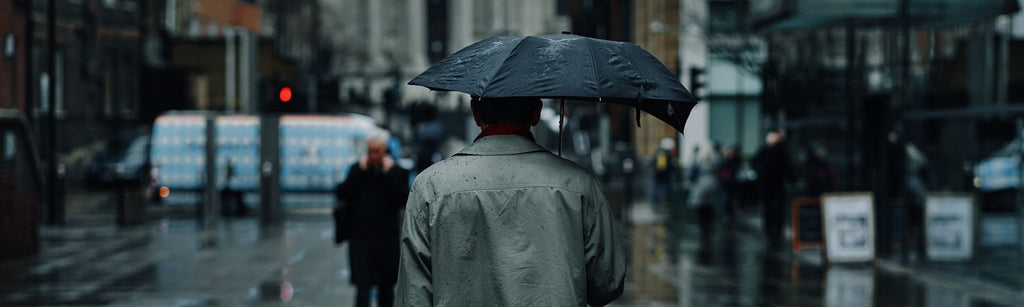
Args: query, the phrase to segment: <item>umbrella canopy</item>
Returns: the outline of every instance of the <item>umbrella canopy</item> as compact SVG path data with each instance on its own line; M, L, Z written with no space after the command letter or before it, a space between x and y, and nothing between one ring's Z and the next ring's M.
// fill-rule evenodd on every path
M555 34L536 36L496 36L475 43L445 58L409 82L409 84L423 86L432 90L461 92L483 98L530 97L611 102L633 106L658 118L682 132L687 118L696 102L694 97L659 60L635 44L596 39L569 34Z

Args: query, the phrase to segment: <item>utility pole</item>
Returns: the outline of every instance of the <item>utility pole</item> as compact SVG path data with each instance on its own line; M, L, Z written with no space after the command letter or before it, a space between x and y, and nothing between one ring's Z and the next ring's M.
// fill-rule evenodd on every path
M202 175L204 179L203 200L203 206L199 211L202 217L197 221L202 229L210 229L217 224L220 211L220 199L217 187L216 131L216 116L208 113L205 117L205 167Z
M34 116L34 93L33 56L32 48L34 39L33 1L25 1L25 19L26 23L25 27L24 50L25 65L24 78L25 115L33 131L38 131L39 126Z
M55 97L57 77L54 73L55 71L55 42L56 38L55 27L55 11L56 0L48 0L47 11L47 59L46 63L48 80L46 89L47 93L45 101L42 102L46 107L46 120L48 128L46 133L47 153L47 171L46 175L48 183L47 185L49 210L47 220L48 224L55 225L63 223L63 209L58 199L57 186L58 182L56 168L56 131L57 126L55 121L54 110L55 106L53 102Z
M321 67L320 58L321 23L320 16L321 7L318 0L310 1L313 14L312 19L312 23L309 35L311 36L309 41L311 46L310 72L312 72L311 77L307 83L308 85L307 92L308 102L307 111L311 113L317 113L321 93L317 92L321 74L326 70Z
M853 64L856 58L854 54L856 50L855 43L855 26L852 20L847 20L845 25L846 29L846 37L845 42L846 46L846 76L845 81L846 99L845 104L846 126L845 141L846 163L844 176L847 189L853 190L855 185L854 174L854 163L853 154L855 146L856 127L855 120L856 122L855 108L856 98L854 84L855 73Z
M236 107L237 77L237 66L238 60L236 49L237 42L234 28L229 26L224 28L225 58L225 108L226 113L231 114L237 112L239 108Z

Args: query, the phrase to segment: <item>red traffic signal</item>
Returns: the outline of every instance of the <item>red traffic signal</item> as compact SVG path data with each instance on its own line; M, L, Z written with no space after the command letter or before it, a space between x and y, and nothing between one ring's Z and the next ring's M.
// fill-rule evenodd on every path
M290 87L286 86L282 87L279 91L279 98L281 102L285 103L289 102L292 98L292 91Z

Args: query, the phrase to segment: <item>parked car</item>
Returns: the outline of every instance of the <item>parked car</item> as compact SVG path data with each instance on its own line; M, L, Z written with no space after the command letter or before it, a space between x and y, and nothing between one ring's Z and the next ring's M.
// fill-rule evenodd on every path
M104 149L95 156L87 171L88 179L94 184L101 186L110 186L118 184L143 184L149 179L149 135L138 135L136 136L124 136L115 138L108 142Z

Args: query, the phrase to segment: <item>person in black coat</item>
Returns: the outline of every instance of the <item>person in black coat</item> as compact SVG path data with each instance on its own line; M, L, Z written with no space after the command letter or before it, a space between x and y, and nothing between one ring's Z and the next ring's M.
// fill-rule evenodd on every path
M804 179L807 190L807 196L815 197L819 197L823 194L834 190L839 177L838 169L832 166L827 159L827 151L822 145L814 145L808 149L804 172Z
M785 135L784 131L767 133L766 144L758 153L754 160L754 165L758 175L759 194L764 207L763 223L764 231L768 241L769 248L776 250L783 248L783 227L786 198L786 183L793 179L791 162L788 152L785 147Z
M339 227L347 227L346 232L348 236L351 281L358 287L355 307L370 306L370 292L373 287L377 287L377 306L392 306L394 299L394 286L397 281L399 254L400 211L405 205L408 195L409 172L396 165L394 160L387 153L388 134L385 130L369 134L367 141L367 154L351 167L345 181L337 186L336 193L344 214L340 214Z
M721 188L720 204L716 213L727 220L732 220L735 216L737 208L735 204L738 200L739 189L738 176L743 163L741 152L739 145L732 145L723 152L723 157L717 168L716 178Z

